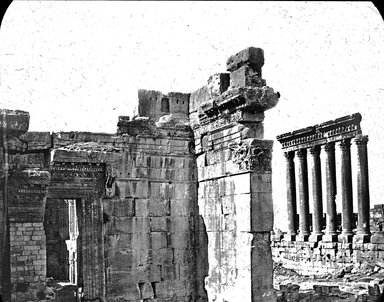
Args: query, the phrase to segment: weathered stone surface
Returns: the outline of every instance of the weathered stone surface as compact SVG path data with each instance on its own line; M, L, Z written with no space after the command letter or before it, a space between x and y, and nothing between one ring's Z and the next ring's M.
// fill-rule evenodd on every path
M51 136L50 132L29 132L25 133L20 136L20 140L26 143L27 145L27 149L31 151L42 150L50 149L52 147L52 143Z
M16 110L14 110L0 109L0 114L1 118L0 129L3 133L5 131L6 133L17 137L21 135L23 133L27 132L29 125L29 113L24 111Z
M259 72L259 76L261 77L261 69L264 64L264 52L261 48L249 47L230 57L227 61L227 71L231 72L238 69L243 66L249 66L255 70L257 72Z
M230 88L233 89L245 87L249 86L256 87L262 87L266 85L266 81L261 79L257 72L248 66L243 66L238 69L230 73Z

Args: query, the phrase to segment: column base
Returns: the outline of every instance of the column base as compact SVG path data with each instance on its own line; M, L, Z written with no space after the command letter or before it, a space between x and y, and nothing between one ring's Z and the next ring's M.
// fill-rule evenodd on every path
M354 236L354 234L348 234L350 233L343 234L343 233L338 236L338 242L343 243L351 243Z
M371 238L371 235L369 234L356 234L353 238L353 243L369 243Z
M326 234L322 236L322 241L325 242L337 242L338 240L338 234Z
M296 241L296 235L294 234L284 234L283 240L286 241Z
M317 242L321 241L323 236L325 235L323 234L311 234L309 237L309 241L312 242Z
M296 237L296 241L300 242L304 242L308 241L310 235L308 235L298 234Z

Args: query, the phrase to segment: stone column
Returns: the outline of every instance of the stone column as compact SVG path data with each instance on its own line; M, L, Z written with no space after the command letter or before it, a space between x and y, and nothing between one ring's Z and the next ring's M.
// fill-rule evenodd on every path
M358 203L358 226L357 237L361 238L365 242L369 242L370 232L370 223L369 219L370 207L369 186L368 167L367 144L368 140L368 136L359 135L355 138L355 142L357 146L357 181Z
M309 201L308 184L307 153L306 149L301 149L296 153L299 161L298 170L298 182L299 194L300 216L300 232L297 238L304 241L308 240L310 234L309 219Z
M337 237L336 220L337 216L335 199L336 195L336 178L335 155L335 147L334 143L328 143L324 145L324 150L326 154L325 162L326 176L326 230L326 234L323 238L323 241L337 241Z
M339 144L341 152L341 188L342 210L342 232L341 236L342 240L347 242L351 242L353 235L352 229L353 227L353 206L352 183L351 161L350 148L351 144L349 139L343 139Z
M321 165L320 156L321 146L315 146L309 149L310 151L312 163L312 174L313 208L313 231L311 235L311 240L316 241L320 240L323 234L322 231L323 225L322 220L323 216L322 193L321 170Z
M291 241L295 240L295 236L297 235L297 229L296 216L297 214L296 195L295 168L294 160L295 152L291 151L292 152L285 152L284 155L286 159L286 174L287 196L287 202L288 224L288 231L285 237L286 240Z

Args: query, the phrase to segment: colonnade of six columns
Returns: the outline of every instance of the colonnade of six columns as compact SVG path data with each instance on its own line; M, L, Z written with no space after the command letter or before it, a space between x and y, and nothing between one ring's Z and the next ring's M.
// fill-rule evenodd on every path
M341 155L341 175L340 180L342 211L342 233L338 234L337 227L336 194L337 194L336 177L335 142L331 142L320 145L309 147L309 156L306 148L302 148L295 151L289 151L284 153L286 160L287 203L288 217L288 240L315 240L332 241L341 240L345 242L351 242L353 235L353 201L351 155L351 138L345 138L338 142ZM370 237L369 216L369 188L367 147L368 137L359 134L354 139L357 149L357 182L358 226L357 235L365 239ZM312 196L313 206L312 233L310 229L309 197L307 156L311 162ZM323 225L323 192L320 153L325 152L325 196L326 226ZM296 154L297 162L298 192L296 192L295 163L294 158ZM296 219L297 207L299 211L299 233ZM325 226L325 234L322 232Z

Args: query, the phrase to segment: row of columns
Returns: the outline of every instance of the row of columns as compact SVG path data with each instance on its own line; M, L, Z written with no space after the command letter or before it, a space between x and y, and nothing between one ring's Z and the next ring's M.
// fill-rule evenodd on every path
M287 236L293 240L297 237L307 241L310 235L313 240L336 241L338 236L336 221L337 216L336 207L336 177L335 144L336 143L332 142L322 145L317 145L309 148L310 159L312 164L311 179L312 179L313 207L313 228L311 234L310 229L307 151L305 148L294 151L285 152L286 162L287 199L288 221L288 229ZM358 227L357 236L370 237L369 213L369 188L367 147L368 137L360 135L354 139L357 149L357 179L358 213ZM353 206L351 160L351 154L350 149L351 143L351 139L347 138L339 142L339 146L341 151L341 180L342 220L342 230L341 237L346 241L350 242L353 236ZM325 152L326 198L326 230L324 235L323 231L323 202L320 154L322 150ZM295 167L294 160L295 152L298 159L298 194L296 195L296 190ZM299 225L299 236L297 236L297 230L296 219L297 207L296 196L298 197L299 212L300 216Z

